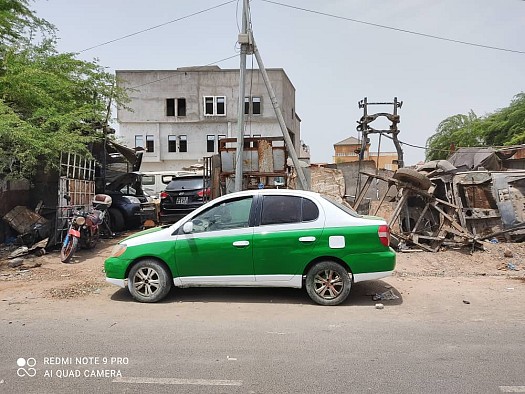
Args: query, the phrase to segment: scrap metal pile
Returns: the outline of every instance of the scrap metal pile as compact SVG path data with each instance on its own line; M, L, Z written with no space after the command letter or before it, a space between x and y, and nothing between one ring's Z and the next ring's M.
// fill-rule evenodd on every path
M388 184L387 191L376 204L372 204L369 214L385 217L389 223L396 246L401 250L412 247L435 252L446 246L452 247L469 245L473 248L482 246L480 241L497 239L498 241L519 242L525 240L525 171L460 171L446 160L426 163L418 169L401 168L391 177L378 174L362 172L367 179L353 204L354 208L359 207L373 181L382 181Z

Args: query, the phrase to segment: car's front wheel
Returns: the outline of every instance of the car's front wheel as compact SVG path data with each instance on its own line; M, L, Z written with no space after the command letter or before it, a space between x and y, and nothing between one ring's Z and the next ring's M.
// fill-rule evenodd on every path
M308 294L313 301L321 305L337 305L346 300L350 292L352 282L350 273L341 265L331 261L319 262L312 266L308 272L306 278L306 289Z
M162 300L169 292L171 288L172 280L171 276L166 268L159 262L155 260L147 259L146 260L142 260L135 264L131 269L128 276L128 288L134 299L140 302L151 303Z

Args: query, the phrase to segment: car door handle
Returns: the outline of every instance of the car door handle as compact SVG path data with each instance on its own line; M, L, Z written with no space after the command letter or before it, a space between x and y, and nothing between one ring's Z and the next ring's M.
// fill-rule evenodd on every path
M249 246L250 242L248 241L235 241L234 243L233 241L233 246L241 248L244 247Z
M304 237L300 237L299 240L301 242L314 242L316 239L316 237L312 236L308 236Z

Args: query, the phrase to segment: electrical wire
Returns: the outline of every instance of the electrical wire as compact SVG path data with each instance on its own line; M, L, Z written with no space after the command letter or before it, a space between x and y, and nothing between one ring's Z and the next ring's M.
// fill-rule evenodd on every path
M442 37L410 30L397 28L389 26L360 20L327 13L304 8L290 5L270 0L260 0L263 2L311 13L348 21L390 30L406 33L439 40L472 46L488 49L521 54L525 54L525 51L516 50L480 44L459 40Z
M235 55L212 62L205 65L196 67L192 67L192 71L194 70L198 71L201 68L213 65L239 56L239 54L235 54ZM175 75L171 75L166 77L155 80L131 87L131 89L136 89L140 87L155 83L161 81L169 79L175 77Z
M169 24L183 20L212 10L226 5L234 2L239 0L230 0L215 6L199 11L187 15L164 23L147 28L115 39L98 44L80 51L77 53L82 53L90 50L96 48L128 38L137 35L165 26Z

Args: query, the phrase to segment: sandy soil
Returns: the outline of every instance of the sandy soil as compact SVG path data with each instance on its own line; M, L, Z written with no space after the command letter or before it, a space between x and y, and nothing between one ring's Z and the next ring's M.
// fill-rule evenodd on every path
M81 250L77 252L71 264L62 264L57 250L41 256L25 255L23 265L10 269L7 256L14 248L0 247L0 300L13 302L23 299L45 299L49 300L58 299L66 300L87 297L118 289L104 281L103 262L107 258L118 239L102 239L94 250ZM411 290L419 286L440 288L440 280L429 280L433 278L484 278L483 287L489 278L496 280L513 279L516 285L525 286L525 244L485 243L485 251L476 250L472 254L469 249L445 250L436 253L415 251L406 253L400 252L397 256L397 265L394 277L402 282L408 280ZM476 286L476 280L469 280L470 286ZM409 280L416 277L425 278L425 280ZM403 287L398 292L404 292Z

